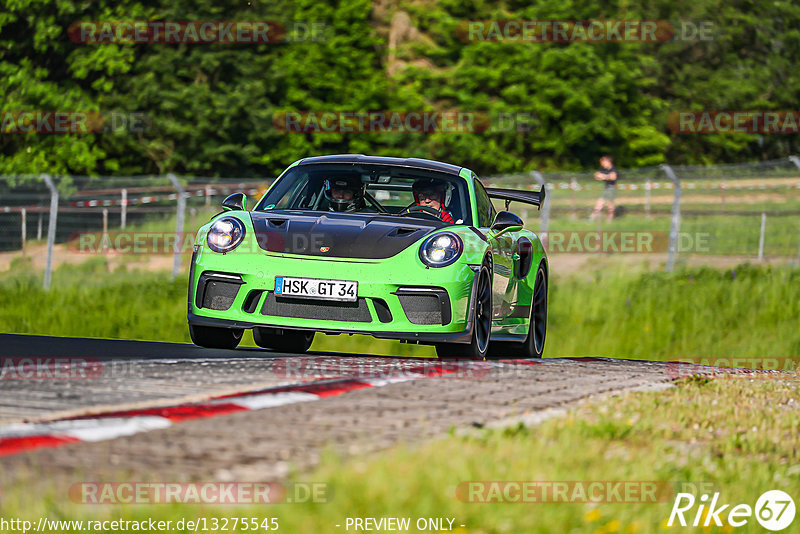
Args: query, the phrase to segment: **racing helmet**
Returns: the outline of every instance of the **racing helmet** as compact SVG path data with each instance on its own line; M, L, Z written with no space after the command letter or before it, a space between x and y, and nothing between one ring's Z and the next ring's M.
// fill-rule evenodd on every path
M433 178L416 179L412 186L412 190L415 202L418 206L420 203L419 193L422 191L437 191L439 194L439 201L442 207L446 206L449 201L450 185L444 181Z
M332 210L338 212L344 212L355 211L364 205L365 184L361 180L360 176L343 176L341 177L329 178L324 181L324 195ZM334 198L334 192L338 190L352 192L352 198Z

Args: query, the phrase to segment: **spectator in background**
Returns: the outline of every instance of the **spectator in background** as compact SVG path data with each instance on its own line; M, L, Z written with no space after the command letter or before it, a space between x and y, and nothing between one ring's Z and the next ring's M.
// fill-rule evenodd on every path
M597 201L589 220L593 220L599 215L605 204L608 208L608 221L612 220L614 216L615 208L614 202L616 198L618 174L610 155L604 155L600 160L601 169L594 173L594 179L605 183L604 189L602 195Z

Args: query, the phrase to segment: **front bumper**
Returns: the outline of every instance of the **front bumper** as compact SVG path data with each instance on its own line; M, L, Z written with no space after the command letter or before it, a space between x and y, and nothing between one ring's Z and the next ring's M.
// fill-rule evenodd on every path
M322 259L271 253L218 254L201 247L193 256L190 273L188 320L190 324L236 328L266 327L277 330L310 330L330 334L366 334L379 338L404 340L419 343L469 343L472 336L472 307L476 266L460 263L443 268L427 268L418 260L415 249L384 260L364 260L356 261L333 258ZM358 281L358 304L344 308L333 305L327 310L316 302L279 299L273 294L275 276L287 276ZM441 310L438 324L420 324L420 316L409 312L409 299L437 295ZM218 273L233 284L223 307L229 303L228 309L211 309L204 293L207 281L216 277L211 273Z
M314 331L331 335L348 334L370 335L376 338L383 339L399 340L423 344L445 343L460 343L465 344L470 342L472 337L472 324L465 331L440 333L432 332L395 332L366 330L314 328ZM308 331L308 328L289 326L267 325L263 323L255 323L206 317L188 313L188 323L192 325L249 329L255 327L264 327L272 329L278 333L284 330Z

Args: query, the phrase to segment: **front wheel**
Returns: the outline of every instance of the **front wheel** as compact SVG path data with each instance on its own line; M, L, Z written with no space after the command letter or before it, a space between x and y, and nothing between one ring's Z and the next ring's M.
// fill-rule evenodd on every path
M547 316L547 278L545 273L544 264L540 264L537 272L532 296L528 334L524 342L491 342L488 359L527 359L542 358L546 334Z
M256 327L252 330L255 343L260 347L273 350L278 352L295 353L304 353L310 348L316 332L311 331L285 331L281 334L273 333L273 330Z
M475 302L472 312L473 316L473 333L469 344L443 343L435 345L438 358L455 358L478 359L483 360L486 356L489 344L492 316L492 298L491 279L488 267L484 264L477 275L478 277Z
M189 330L191 339L194 344L205 348L228 349L235 349L241 341L243 334L243 329L235 329L219 327L193 325L189 325Z

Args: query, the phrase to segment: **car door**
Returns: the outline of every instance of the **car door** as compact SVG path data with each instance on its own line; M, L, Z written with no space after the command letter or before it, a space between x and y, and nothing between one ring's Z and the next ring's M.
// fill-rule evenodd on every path
M475 176L475 189L476 205L478 213L478 225L488 240L492 251L493 267L492 294L492 305L493 325L497 325L497 321L502 321L511 311L511 303L507 295L509 290L514 288L510 286L513 269L514 235L508 232L498 237L494 236L490 229L496 215L496 211L482 183Z

